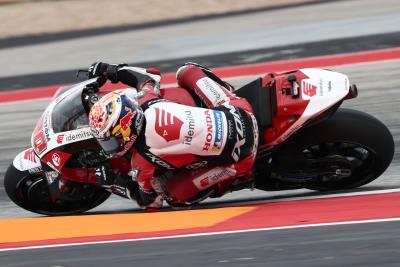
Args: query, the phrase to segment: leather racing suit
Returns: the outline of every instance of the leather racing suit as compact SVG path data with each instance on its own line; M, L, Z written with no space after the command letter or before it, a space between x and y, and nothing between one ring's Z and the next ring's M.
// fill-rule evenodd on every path
M188 63L177 70L177 77L178 85L188 90L200 98L207 108L192 107L170 102L160 98L152 81L136 71L134 67L124 66L117 71L117 76L119 81L135 87L145 95L138 100L144 112L145 117L144 124L132 150L131 167L134 178L143 192L163 194L172 205L189 205L209 196L214 197L220 196L232 189L236 185L243 185L251 181L253 168L258 142L258 132L257 123L251 106L246 99L235 96L230 85L224 82L209 70L194 63ZM167 181L161 179L159 173L174 173Z

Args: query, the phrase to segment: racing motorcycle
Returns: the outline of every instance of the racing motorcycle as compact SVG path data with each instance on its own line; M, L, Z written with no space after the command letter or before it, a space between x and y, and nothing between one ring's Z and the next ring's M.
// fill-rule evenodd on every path
M246 98L252 104L259 127L259 146L256 163L255 177L251 186L258 189L268 191L306 188L320 191L350 189L364 185L379 177L391 163L394 152L394 143L392 135L384 124L370 115L356 110L339 108L343 101L357 97L357 87L350 84L347 75L328 70L309 68L280 73L269 73L245 85L234 92L237 96ZM31 147L21 152L17 155L5 174L4 183L7 194L14 203L27 210L45 215L64 215L81 213L102 204L111 194L106 187L99 186L95 173L95 167L106 162L116 171L130 173L130 162L126 158L109 158L94 139L88 126L88 113L91 106L107 91L101 87L105 81L100 78L94 78L68 87L59 89L37 123L31 138ZM160 89L161 96L167 100L182 104L201 107L201 101L181 87ZM206 177L217 184L219 177ZM208 196L185 205L194 205ZM232 191L244 188L233 186Z

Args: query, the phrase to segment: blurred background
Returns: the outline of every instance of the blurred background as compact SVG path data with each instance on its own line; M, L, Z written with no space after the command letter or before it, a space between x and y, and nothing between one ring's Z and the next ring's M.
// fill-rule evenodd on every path
M244 1L232 0L167 0L131 1L127 0L109 1L100 0L28 1L2 1L0 7L1 26L0 31L0 90L12 89L69 83L74 81L74 73L77 68L85 68L95 61L101 60L112 63L124 62L138 65L158 67L163 71L171 71L184 62L190 60L213 67L237 64L244 64L344 52L351 52L393 46L399 39L397 33L400 29L399 2L395 0L374 1L370 0L279 0L248 0Z

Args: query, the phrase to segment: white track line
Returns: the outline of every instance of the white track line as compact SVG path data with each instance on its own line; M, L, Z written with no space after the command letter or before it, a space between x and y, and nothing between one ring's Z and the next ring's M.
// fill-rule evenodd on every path
M329 223L309 224L303 225L289 226L262 228L242 230L215 232L204 233L188 234L170 236L158 237L141 238L133 239L117 240L105 241L98 241L77 243L65 244L50 245L36 246L31 246L16 248L12 248L0 249L0 252L14 251L35 249L52 248L87 245L106 244L141 241L159 240L181 238L211 236L231 234L236 234L245 233L266 231L283 230L303 228L307 228L325 226L349 225L356 224L374 223L387 222L393 222L400 221L400 218L388 218L386 219L363 220L357 221L335 222Z
M286 202L304 200L322 199L331 198L345 197L358 196L369 195L380 194L393 193L400 192L400 188L395 188L395 189L373 190L370 191L356 192L343 193L331 194L312 196L292 197L281 198L268 200L252 199L248 200L250 205L253 204L250 202L255 202L255 204L268 203Z

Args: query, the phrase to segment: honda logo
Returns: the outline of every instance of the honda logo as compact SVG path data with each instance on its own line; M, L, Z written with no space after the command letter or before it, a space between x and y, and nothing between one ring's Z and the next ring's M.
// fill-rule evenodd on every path
M316 95L317 86L311 84L303 80L302 82L302 86L303 92L304 94L310 97L312 97Z
M180 135L180 131L182 127L183 123L180 119L168 112L162 109L156 108L155 107L156 112L155 131L168 142L179 139Z

